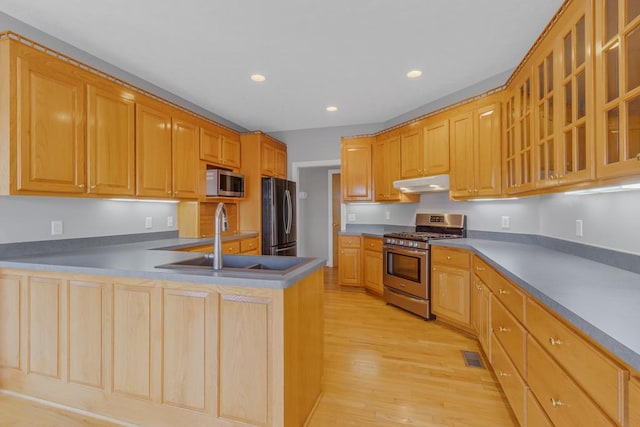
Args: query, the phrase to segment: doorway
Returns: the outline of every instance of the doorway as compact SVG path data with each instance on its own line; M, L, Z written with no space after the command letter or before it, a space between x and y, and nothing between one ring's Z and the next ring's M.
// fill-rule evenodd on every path
M330 226L331 236L330 240L332 249L332 254L330 266L337 267L339 258L338 253L338 233L342 230L341 207L341 179L340 170L330 170L328 171L330 182L330 196L331 200L329 201L330 217Z

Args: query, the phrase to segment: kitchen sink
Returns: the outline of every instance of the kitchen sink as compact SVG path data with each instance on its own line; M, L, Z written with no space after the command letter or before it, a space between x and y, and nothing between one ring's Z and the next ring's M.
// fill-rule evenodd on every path
M258 271L266 273L272 273L285 274L306 263L313 259L305 258L274 256L257 256L235 255L223 255L222 263L223 267L221 271ZM183 270L213 270L213 259L211 254L205 254L197 257L171 263L157 265L156 268L161 268Z

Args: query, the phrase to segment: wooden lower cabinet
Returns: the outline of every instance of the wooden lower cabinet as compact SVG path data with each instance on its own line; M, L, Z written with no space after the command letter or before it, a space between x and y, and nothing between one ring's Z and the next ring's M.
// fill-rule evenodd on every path
M435 315L449 321L465 329L471 330L470 285L470 255L468 251L456 249L439 247L432 247L431 252L432 265L431 270L431 296L432 310Z
M285 290L162 281L115 277L18 270L0 270L0 388L136 424L160 426L215 426L246 425L298 427L304 424L319 396L323 365L323 272L318 270Z
M478 276L474 276L471 291L471 325L477 336L483 350L488 359L491 360L491 305L492 299L491 292Z
M525 412L526 402L525 404L527 386L525 382L512 362L506 351L497 339L495 333L492 336L492 352L491 363L496 376L502 388L514 414L521 426L525 426Z
M629 426L636 426L640 425L640 378L635 377L630 379L629 386L629 395L628 412Z
M553 427L553 425L542 408L530 389L527 389L526 406L526 422L524 425L531 427Z
M365 288L369 291L378 295L382 295L383 291L383 265L382 238L362 237L363 255L363 275Z
M363 286L362 276L361 243L361 237L359 236L343 235L338 237L339 251L339 260L338 264L339 272L339 282L341 285L354 286Z
M492 300L491 314L491 328L496 339L501 343L502 347L506 350L521 376L525 377L526 349L526 330L500 301L496 299Z

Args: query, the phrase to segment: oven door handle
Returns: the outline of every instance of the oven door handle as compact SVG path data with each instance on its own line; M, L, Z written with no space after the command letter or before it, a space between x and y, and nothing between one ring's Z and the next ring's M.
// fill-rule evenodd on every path
M385 287L388 291L392 293L403 297L417 302L423 302L426 300L421 298L420 298L404 293L399 292L394 288L390 286L385 286Z
M429 251L428 249L417 250L402 248L395 247L383 246L383 249L386 254L387 252L396 253L402 255L412 255L421 257L422 256L426 255Z

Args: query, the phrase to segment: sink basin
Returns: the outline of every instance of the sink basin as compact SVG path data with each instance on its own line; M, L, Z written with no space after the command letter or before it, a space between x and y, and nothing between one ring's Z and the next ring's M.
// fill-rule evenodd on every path
M258 271L266 273L272 273L285 274L310 261L311 259L305 258L274 256L254 256L232 255L223 255L223 267L221 271ZM206 254L194 258L156 266L156 268L179 269L188 270L207 269L212 270L213 260L211 254Z

